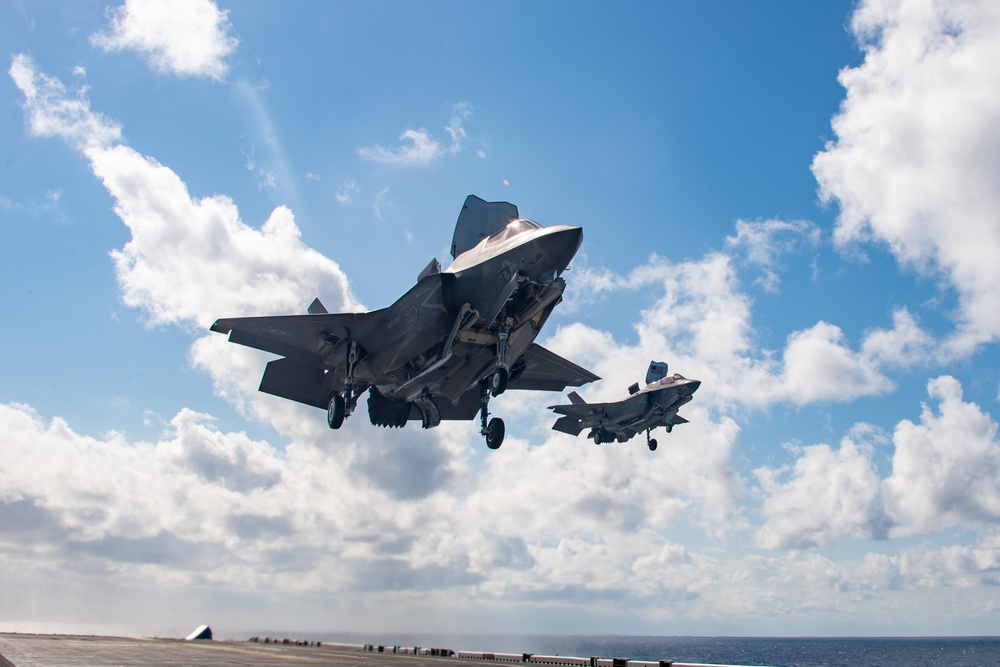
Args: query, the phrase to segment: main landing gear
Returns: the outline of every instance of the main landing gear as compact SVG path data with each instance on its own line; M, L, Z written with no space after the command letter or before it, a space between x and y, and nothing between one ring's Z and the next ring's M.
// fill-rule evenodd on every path
M334 393L329 400L327 412L327 419L330 429L338 429L343 425L344 419L352 414L357 402L358 396L354 395L353 385L354 375L354 367L358 359L357 345L353 340L348 343L346 359L347 364L344 394Z
M341 395L335 393L330 399L327 412L327 418L328 424L331 429L339 429L343 424L346 414L346 399Z
M352 389L347 389L344 394L334 393L329 400L327 411L327 418L328 424L331 429L339 429L343 424L345 418L350 416L356 408L357 402L359 396L354 393Z
M658 444L656 440L651 438L650 435L651 429L646 431L647 445L650 451L656 451Z
M505 425L502 419L494 417L487 422L488 412L488 403L491 395L495 397L504 393L507 388L509 380L509 368L506 363L507 342L513 322L512 318L507 317L498 337L498 348L497 352L498 366L487 382L482 382L480 386L480 397L481 403L480 410L481 434L485 437L487 445L490 449L498 449L502 444L505 434Z
M491 378L490 387L484 381L480 386L480 411L481 433L485 438L488 448L495 450L499 448L504 440L505 432L505 425L502 419L495 417L487 421L488 415L488 404L490 397L491 387L496 387L496 378L502 369L498 369L497 373ZM506 388L506 372L504 372L503 381L503 388ZM498 392L494 391L492 395L498 395Z
M499 367L490 378L490 390L493 396L497 396L503 393L507 387L509 379L509 371L503 367Z
M510 331L513 325L513 318L507 317L502 328L498 334L497 357L498 366L490 380L490 390L493 396L498 396L506 390L509 379L509 367L506 362L506 357L507 347Z

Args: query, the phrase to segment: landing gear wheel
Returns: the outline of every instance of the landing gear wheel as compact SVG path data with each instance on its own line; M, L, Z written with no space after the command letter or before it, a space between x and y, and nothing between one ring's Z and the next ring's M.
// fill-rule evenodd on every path
M331 429L339 429L343 424L346 412L346 400L341 394L336 394L329 400L327 416L328 424Z
M668 434L672 432L673 424L668 424L664 427Z
M499 448L504 440L505 432L505 425L502 419L496 417L490 420L485 435L487 447L494 450Z
M491 392L494 397L504 393L507 387L509 378L509 371L505 368L502 367L497 369L491 378Z
M658 445L656 439L650 439L647 444L650 451L656 451Z

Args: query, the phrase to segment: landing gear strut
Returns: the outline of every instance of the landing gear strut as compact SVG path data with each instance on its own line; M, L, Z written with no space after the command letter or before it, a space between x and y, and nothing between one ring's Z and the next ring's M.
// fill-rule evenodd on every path
M497 396L501 394L506 390L509 379L509 367L506 362L506 354L508 341L510 332L513 325L513 318L507 317L497 337L498 338L497 355L498 367L493 375L491 379L491 389L493 396Z
M505 425L502 419L495 417L487 422L488 414L488 404L490 396L490 392L484 382L481 386L481 403L480 410L481 434L485 437L488 448L495 450L499 448L504 440L505 432Z
M353 411L356 405L357 399L353 394L354 367L357 361L357 343L351 339L348 347L347 356L347 362L345 386L344 394L346 398L346 402L345 417L350 415Z
M656 451L658 444L656 440L651 438L650 435L651 429L646 431L647 445L650 451Z

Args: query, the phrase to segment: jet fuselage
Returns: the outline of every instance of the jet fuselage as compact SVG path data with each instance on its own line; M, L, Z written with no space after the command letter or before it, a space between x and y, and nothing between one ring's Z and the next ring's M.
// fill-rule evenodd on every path
M470 194L463 205L452 241L452 264L444 271L435 259L420 274L416 284L388 308L363 313L329 313L316 299L305 315L228 318L217 320L211 330L230 335L230 341L282 356L268 363L260 384L261 391L325 409L330 427L337 430L354 410L360 396L369 389L368 410L373 425L397 427L417 418L429 429L445 419L471 419L478 411L488 446L496 449L503 440L504 429L502 419L487 420L487 402L508 388L555 391L599 379L594 374L533 343L566 288L561 276L582 244L582 228L568 225L544 227L518 216L516 207L506 202L486 202Z

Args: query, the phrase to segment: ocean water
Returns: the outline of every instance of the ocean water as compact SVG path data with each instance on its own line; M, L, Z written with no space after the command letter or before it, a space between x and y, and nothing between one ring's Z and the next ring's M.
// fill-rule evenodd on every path
M614 658L654 661L664 659L687 662L739 665L763 665L781 667L1000 667L1000 637L826 638L671 637L609 636L556 636L534 635L524 637L476 635L350 635L328 635L327 640L354 643L378 643L388 645L438 647L462 650Z
M786 667L904 667L931 666L966 667L992 665L1000 666L1000 637L978 638L764 638L692 637L609 637L605 638L579 638L565 644L566 654L600 655L604 657L626 657L638 660L671 659L680 662L698 662L746 665L772 665Z

